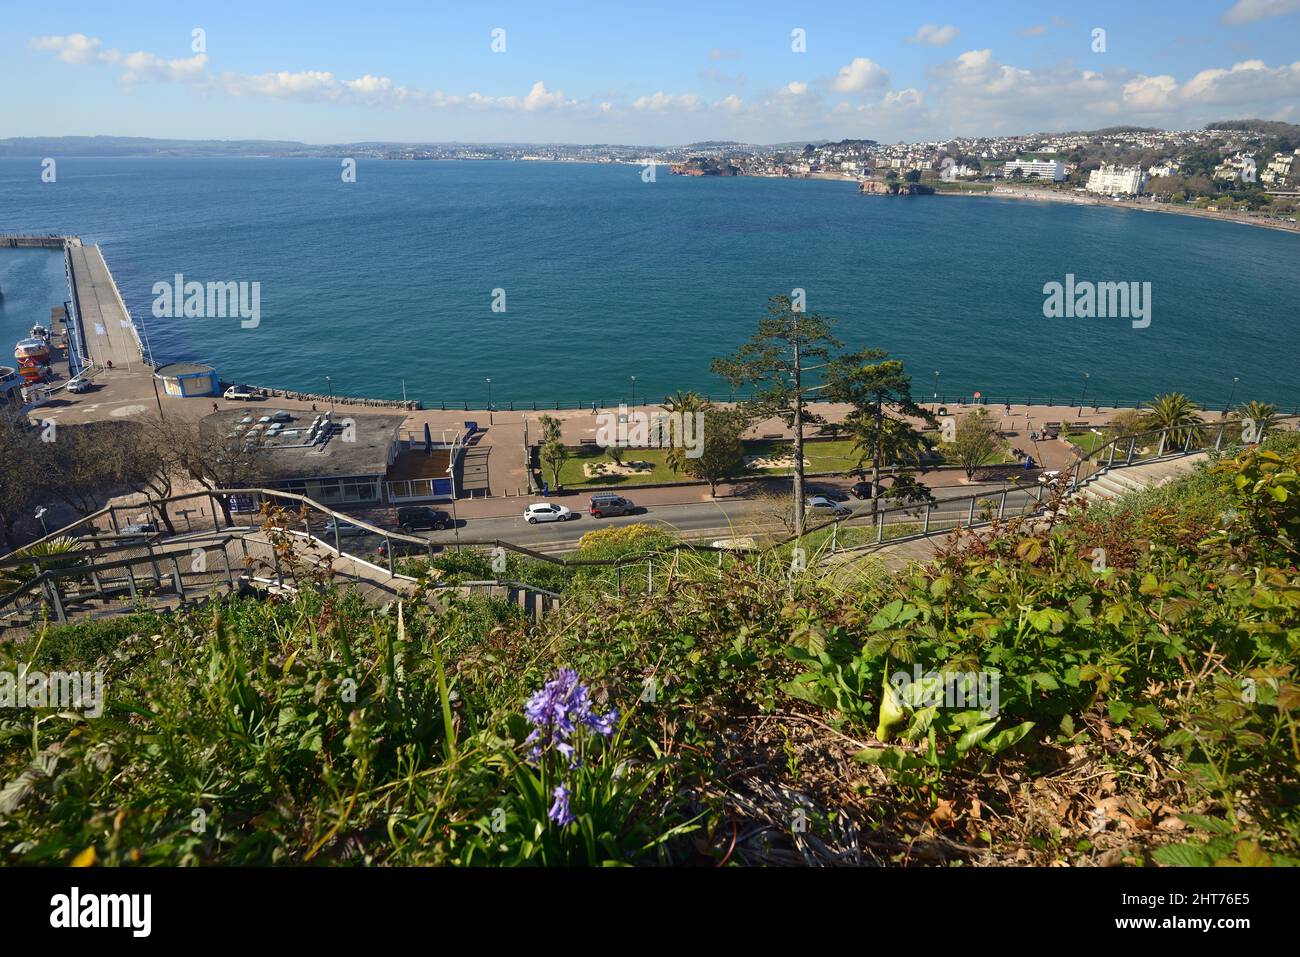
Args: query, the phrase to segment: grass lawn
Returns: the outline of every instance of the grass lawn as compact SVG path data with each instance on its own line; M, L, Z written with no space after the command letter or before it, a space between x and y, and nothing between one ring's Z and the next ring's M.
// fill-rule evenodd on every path
M599 486L629 486L691 481L690 476L673 472L665 463L665 449L627 449L624 460L651 462L655 467L652 471L635 475L586 477L584 465L608 460L602 448L585 446L578 449L571 449L571 455L561 468L560 481L564 487ZM841 439L809 441L804 444L808 473L851 473L859 467L859 454L854 447L854 439ZM745 455L779 458L790 454L792 443L787 440L751 440L743 443ZM788 467L751 469L740 472L737 476L786 475L793 470ZM1017 461L1004 440L998 453L987 465L1012 464ZM928 435L936 442L936 453L942 454L944 450L937 431ZM543 475L550 482L550 469L543 464ZM945 458L943 464L959 464ZM861 467L871 468L869 461Z
M958 181L946 181L938 180L927 184L933 186L937 192L964 192L977 193L990 192L993 188L993 184L975 183L969 183Z
M857 468L860 456L854 449L854 442L850 439L836 439L823 441L805 442L804 457L808 461L807 472L847 472ZM744 451L747 456L778 456L790 454L792 443L788 441L771 441L756 440L744 442ZM754 473L763 472L769 474L786 474L792 471L789 467L753 471Z
M571 455L561 468L560 481L564 487L597 486L628 486L691 481L690 476L673 472L666 464L664 449L627 449L624 461L642 461L652 463L655 467L651 472L625 476L606 475L588 478L584 470L585 465L609 460L602 448L585 446L579 449L571 449ZM840 439L828 441L806 442L805 457L809 461L808 472L848 472L858 465L858 454L853 450L853 440ZM787 441L768 441L756 440L743 443L746 456L787 456L793 444ZM790 473L790 468L747 469L739 475L781 475ZM543 476L550 482L550 469L543 463Z
M1069 433L1065 436L1070 442L1082 449L1086 453L1091 453L1111 440L1104 434L1100 434L1089 431L1078 433Z
M941 441L940 431L935 430L925 431L926 436L933 441L935 453L942 457L942 464L957 465L961 464L955 457L949 454L946 444ZM1014 464L1019 461L1010 451L1009 443L1004 439L998 438L999 447L995 455L990 458L986 465Z
M594 463L610 461L603 448L588 446L573 450L560 470L560 484L566 487L591 486L630 486L689 480L689 476L672 472L665 462L666 449L627 449L623 457L625 462L638 461L649 462L655 466L651 471L632 475L603 475L588 479L583 466ZM551 469L542 462L543 477L549 482L551 477Z

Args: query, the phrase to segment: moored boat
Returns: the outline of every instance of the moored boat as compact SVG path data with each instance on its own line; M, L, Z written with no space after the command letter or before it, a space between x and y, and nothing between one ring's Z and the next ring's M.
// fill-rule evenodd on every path
M50 347L47 340L37 337L21 339L16 345L14 355L18 365L18 370L23 379L29 383L45 381L50 373Z

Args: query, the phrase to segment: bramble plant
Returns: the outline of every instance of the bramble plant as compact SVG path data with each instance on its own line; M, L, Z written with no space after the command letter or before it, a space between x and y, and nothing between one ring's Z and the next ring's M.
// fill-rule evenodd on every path
M0 644L0 672L96 670L105 674L102 718L42 708L0 710L0 861L10 864L538 864L988 863L1293 864L1300 861L1300 752L1297 747L1300 587L1296 584L1300 436L1276 432L1260 446L1218 459L1184 479L1098 507L1071 508L1051 527L1016 519L956 535L930 565L849 575L811 548L795 575L788 550L711 556L673 550L671 534L648 526L607 527L583 540L583 555L656 562L654 595L629 588L617 598L611 567L556 579L565 605L537 622L484 598L374 608L323 577L290 596L211 599L202 607L52 628ZM437 555L431 567L451 580L480 575L485 557Z

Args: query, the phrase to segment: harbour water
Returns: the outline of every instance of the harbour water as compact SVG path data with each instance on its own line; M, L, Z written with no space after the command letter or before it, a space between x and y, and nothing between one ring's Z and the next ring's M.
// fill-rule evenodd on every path
M614 402L649 398L687 387L725 397L728 387L708 371L710 357L730 353L751 334L769 295L804 288L810 310L834 316L846 345L884 347L907 362L919 396L938 391L1070 401L1084 385L1097 400L1135 402L1175 387L1211 404L1235 396L1295 403L1300 387L1296 334L1300 319L1300 235L1184 217L988 198L878 198L859 196L852 182L672 177L661 167L654 183L643 183L639 167L532 163L359 162L357 183L342 182L339 161L319 159L68 159L59 161L57 183L42 183L39 159L0 159L0 233L67 232L100 244L131 312L145 326L157 360L197 359L213 363L225 379L323 393L328 375L336 393L410 398L482 407L490 380L494 402ZM60 255L49 251L0 249L0 336L10 343L67 296ZM249 328L237 318L152 318L153 286L179 274L187 281L260 283L261 321ZM1138 329L1126 318L1044 318L1044 285L1067 278L1096 282L1151 282L1150 325Z

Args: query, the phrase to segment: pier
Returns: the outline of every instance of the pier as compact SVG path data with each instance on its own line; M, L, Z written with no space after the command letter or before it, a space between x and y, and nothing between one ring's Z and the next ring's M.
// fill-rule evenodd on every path
M64 245L74 322L77 332L77 351L94 366L104 368L110 363L117 368L129 369L145 362L147 352L106 264L98 245L84 245L79 242Z
M77 236L47 235L34 235L18 234L16 235L0 235L0 248L45 248L58 249L70 245L80 245L80 240Z

